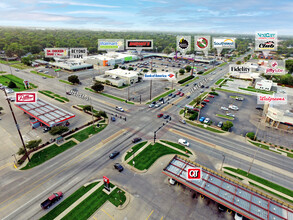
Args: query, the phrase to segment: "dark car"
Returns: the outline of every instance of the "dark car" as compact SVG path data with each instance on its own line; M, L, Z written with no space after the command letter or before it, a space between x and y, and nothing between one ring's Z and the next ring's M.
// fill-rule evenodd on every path
M260 107L256 107L257 110L262 110L264 109Z
M49 127L47 127L43 129L43 133L45 133L51 130L51 128Z
M169 115L164 115L163 117L164 119L168 119L169 117Z
M119 172L123 171L124 168L123 168L121 164L117 163L115 163L114 166L114 168L118 170Z
M169 97L173 95L171 92L168 96L169 96Z
M155 105L156 103L156 101L152 101L154 102L150 103Z
M132 141L132 143L136 143L142 140L142 138L134 138Z
M113 151L115 152L112 152L109 156L110 159L113 159L121 153L117 151Z
M175 94L171 97L174 98L176 97L176 94Z
M158 100L159 101L161 102L164 101L164 98L163 97Z
M202 85L201 84L201 88L204 88L206 86Z
M198 84L196 83L192 84L195 86Z
M226 212L227 211L227 207L224 206L220 204L219 203L218 208L219 212Z

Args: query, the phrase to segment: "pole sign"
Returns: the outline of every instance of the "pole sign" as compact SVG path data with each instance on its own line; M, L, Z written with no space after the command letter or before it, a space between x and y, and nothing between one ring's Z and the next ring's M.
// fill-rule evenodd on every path
M87 48L70 48L70 58L73 59L82 59L86 57L87 55Z
M104 185L104 189L105 189L109 191L110 191L110 181L108 177L104 176L103 177Z
M171 73L151 73L149 74L145 73L143 77L144 80L160 80L164 79L171 80L176 80L176 78L175 74Z
M203 51L203 53L204 53L206 57L208 53L208 51L210 48L210 38L212 37L208 36L195 36L194 39L195 45L194 47L195 51Z
M124 50L124 40L122 39L98 39L98 50L114 51L119 50Z
M137 50L141 49L139 50L146 49L153 49L153 40L126 40L126 49L135 49Z
M183 54L187 53L186 52L191 50L191 36L177 36L177 41L176 43L177 47L177 51L179 51Z
M26 87L27 90L29 87L29 81L28 80L24 80L23 82L25 87Z
M222 50L225 49L234 49L235 47L235 38L213 38L213 47L216 48L218 55L219 56Z
M16 92L15 95L15 102L16 104L31 103L36 103L37 101L37 94L34 92Z
M261 67L264 69L264 74L267 75L285 75L286 73L285 64L285 60L267 60L269 61L264 60L259 63L261 63L260 66Z
M264 32L258 31L260 32L256 32L255 37L255 51L262 51L265 57L267 57L270 51L277 51L277 41L278 43L277 36L277 32Z
M201 180L202 178L202 168L198 167L194 167L194 168L189 167L188 169L187 167L186 179L190 181L195 180Z
M45 57L49 58L53 58L55 57L59 58L64 57L68 57L68 48L46 48L45 51Z
M232 74L247 74L251 73L251 67L247 65L240 65L234 64L230 64L229 67L229 72Z

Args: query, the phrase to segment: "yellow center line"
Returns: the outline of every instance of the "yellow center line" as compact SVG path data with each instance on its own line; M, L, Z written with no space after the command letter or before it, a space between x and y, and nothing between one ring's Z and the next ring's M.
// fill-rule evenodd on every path
M167 106L162 109L162 111L166 111L170 109L172 107L172 103L168 104ZM173 104L176 104L180 102L183 98L182 96L181 98L180 98L173 102Z
M164 216L162 216L160 220L163 220Z
M153 209L149 215L146 220L150 219L149 218L152 214L154 210Z
M45 181L37 185L30 190L20 196L1 208L0 209L1 210L5 208L16 201L34 190L43 184L47 182L51 179L56 176L63 171L70 168L72 166L93 153L95 151L97 151L100 147L104 146L100 143L96 145L85 151L77 157L70 160L66 163L60 167L54 170L45 176L31 184L30 185L30 186L40 182L47 177L58 170L59 169L61 169L59 172L55 173L55 174ZM2 202L0 204L1 205L5 202L17 195L26 190L29 186L22 189L22 190L11 196ZM122 129L111 136L109 137L113 138L113 136L117 138L118 137L117 133L121 134L120 135L126 131L125 129ZM78 158L80 158L78 160L74 162L73 162L69 167L69 163ZM109 139L108 141L104 143L106 143L110 141ZM89 151L93 150L93 152L91 152ZM63 167L66 167L62 169L61 168ZM67 166L68 164L68 167L65 166Z
M9 166L15 164L11 162L6 164L5 164L0 167L0 171L1 170Z
M176 130L171 128L171 129L168 130L171 132L187 138L203 144L212 148L234 156L247 161L250 162L251 162L252 158L243 154L235 152L220 146L214 144L203 140L187 134ZM258 160L254 160L254 164L255 164L280 173L287 176L291 177L292 175L292 173L264 162Z
M93 215L94 220L96 220L98 219L94 216Z
M114 220L114 218L108 213L103 209L101 209L104 213L108 215L112 220Z

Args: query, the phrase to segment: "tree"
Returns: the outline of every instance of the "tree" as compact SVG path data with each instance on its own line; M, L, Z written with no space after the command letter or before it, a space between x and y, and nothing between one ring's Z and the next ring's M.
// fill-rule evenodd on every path
M286 60L285 63L286 61L285 66L286 68L291 75L293 72L293 60Z
M25 153L25 151L23 147L20 147L17 153L19 155L24 155Z
M198 113L196 112L192 114L189 118L189 120L192 120L193 121L197 119Z
M97 82L92 86L91 87L92 89L97 92L100 92L104 90L104 85L102 83L98 82Z
M40 139L38 140L33 140L29 141L26 145L26 148L31 149L33 149L39 146L39 144L43 141Z
M86 111L91 111L92 110L92 106L90 105L85 105L84 107L83 105L83 110Z
M222 130L227 131L229 131L231 127L232 128L233 127L233 123L229 121L227 121L223 123Z
M10 81L8 85L9 88L17 88L16 84L12 81Z
M4 108L0 106L0 115L1 113L1 112L3 109Z
M68 81L74 84L79 84L80 81L77 75L72 75L68 77Z
M29 57L23 57L22 59L21 57L21 62L26 65L29 66L31 65L31 61Z
M122 66L121 69L125 70L127 68L124 66Z
M48 132L52 135L58 135L56 134L60 135L65 132L69 130L69 128L65 126L56 126L54 127Z
M252 140L255 140L256 138L255 133L253 132L249 132L245 135Z
M144 73L148 72L148 69L144 69L143 72L146 72Z
M135 69L133 67L129 67L128 70L131 71Z
M185 68L186 72L190 72L191 70L191 66L187 65Z
M97 111L99 112L95 113L95 116L98 117L102 117L107 118L107 115L105 111Z
M203 74L205 72L202 71L200 71L196 74Z
M114 67L114 69L117 69L118 68L118 64L115 64Z
M237 61L236 64L239 65L241 64L241 61Z
M179 71L180 75L183 75L185 72L185 70L181 68Z
M154 69L153 68L152 73L156 73L157 71L158 70Z

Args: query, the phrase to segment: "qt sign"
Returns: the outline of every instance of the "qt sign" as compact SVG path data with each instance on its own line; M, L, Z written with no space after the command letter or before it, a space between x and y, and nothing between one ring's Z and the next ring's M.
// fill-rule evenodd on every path
M34 92L20 93L22 92L16 92L15 96L15 100L16 104L29 103L36 103L37 101L37 94Z
M200 168L188 168L187 171L187 180L201 180L202 178L202 169Z

